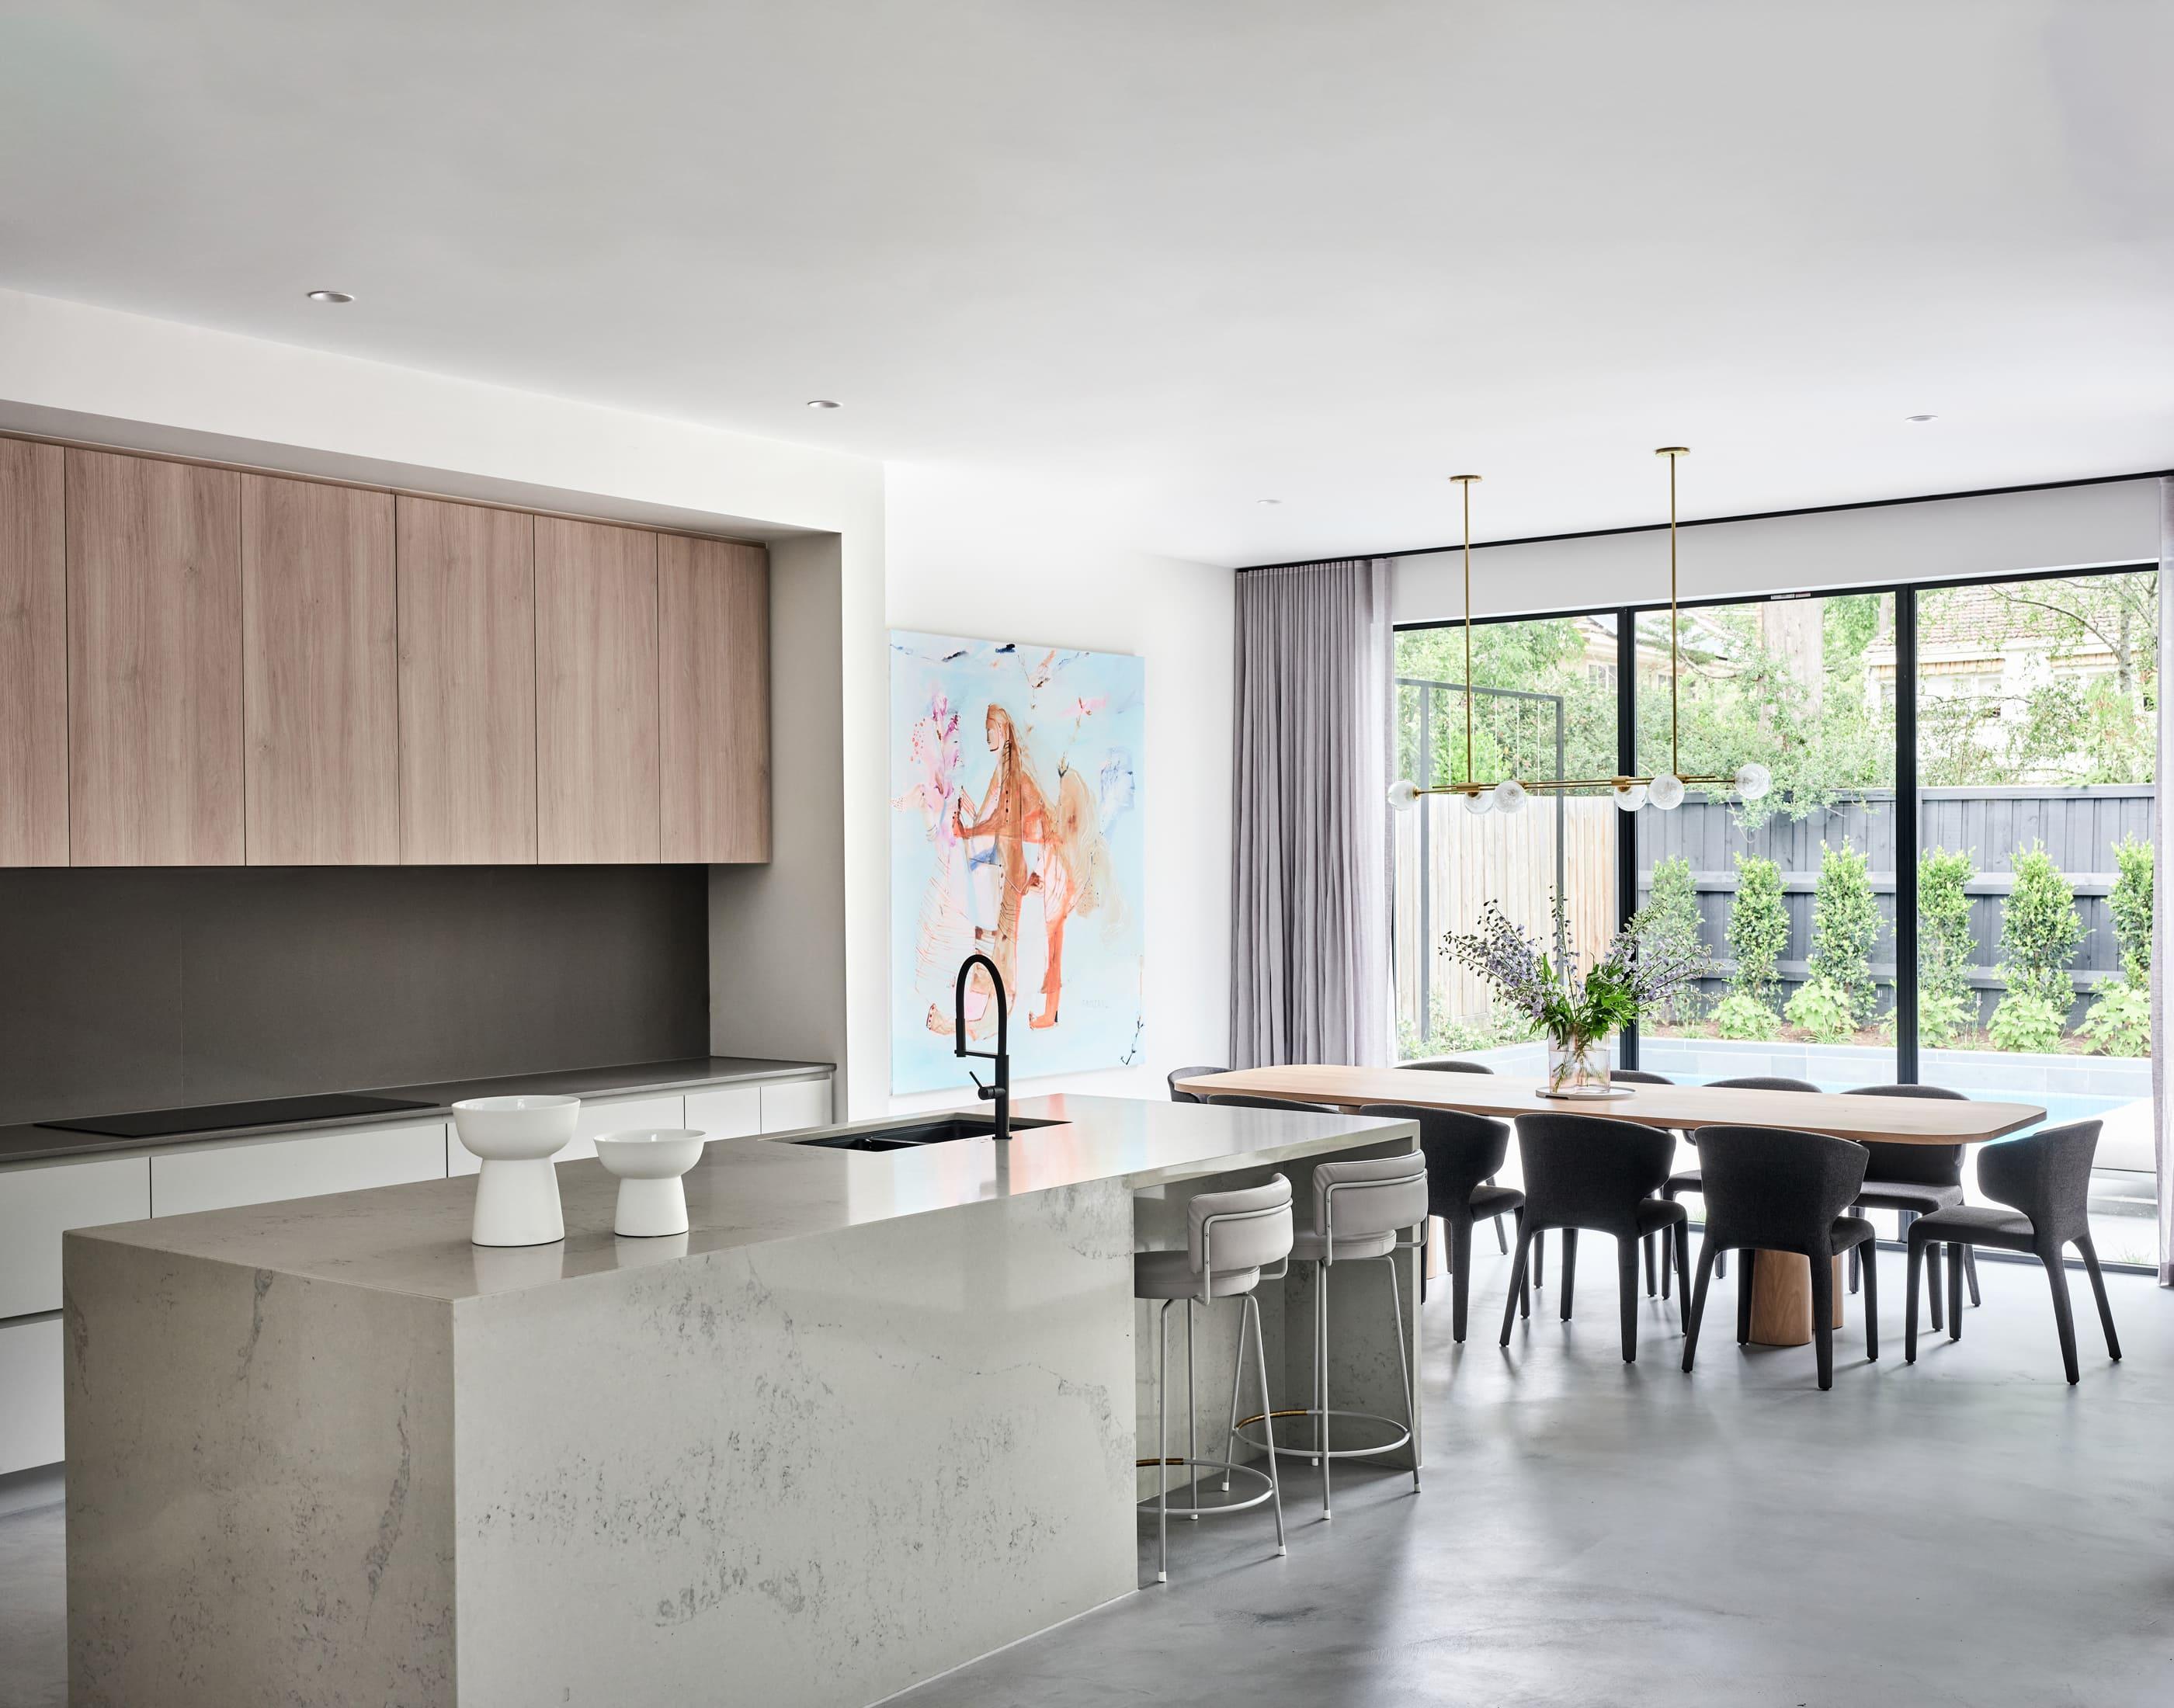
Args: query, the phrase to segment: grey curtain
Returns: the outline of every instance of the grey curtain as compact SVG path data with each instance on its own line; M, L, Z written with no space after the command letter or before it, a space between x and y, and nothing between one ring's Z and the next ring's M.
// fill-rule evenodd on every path
M2174 841L2174 780L2167 776L2167 757L2174 752L2174 706L2165 690L2163 673L2157 707L2157 743L2152 967L2152 1062L2156 1162L2160 1284L2174 1288L2174 1134L2171 1134L2166 1062L2168 1032L2166 1008L2170 957L2167 885L2170 843ZM2158 643L2161 673L2174 657L2174 479L2161 479Z
M1388 884L1392 633L1387 560L1369 559L1259 570L1239 576L1236 602L1231 1047L1237 1067L1313 1062L1368 1066L1389 1060Z

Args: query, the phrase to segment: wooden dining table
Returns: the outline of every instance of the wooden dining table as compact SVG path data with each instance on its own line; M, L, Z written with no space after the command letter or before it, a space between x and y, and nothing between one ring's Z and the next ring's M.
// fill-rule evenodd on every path
M1542 1077L1317 1064L1295 1064L1198 1075L1176 1081L1177 1089L1199 1096L1250 1096L1322 1105L1349 1111L1375 1104L1402 1104L1506 1119L1541 1112L1583 1114L1689 1132L1706 1126L1728 1125L1813 1131L1858 1141L1950 1146L1982 1143L2012 1133L2046 1119L2044 1108L2015 1102L1807 1093L1694 1085L1626 1085L1616 1088L1629 1094L1603 1100L1547 1096ZM1803 1345L1812 1338L1810 1272L1807 1260L1795 1254L1765 1253L1753 1269L1752 1339L1765 1345ZM1833 1294L1835 1327L1841 1327L1845 1293L1837 1258Z

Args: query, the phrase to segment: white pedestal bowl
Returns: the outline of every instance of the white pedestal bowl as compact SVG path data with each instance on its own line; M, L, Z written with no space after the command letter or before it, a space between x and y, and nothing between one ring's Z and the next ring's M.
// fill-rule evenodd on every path
M618 1235L647 1238L685 1234L690 1227L682 1176L700 1159L706 1136L702 1132L673 1129L626 1130L601 1136L596 1141L598 1158L608 1172L619 1178L614 1230Z
M572 1095L523 1095L468 1099L452 1105L457 1134L462 1145L479 1159L472 1242L483 1246L518 1246L545 1244L563 1239L565 1231L555 1170L550 1159L572 1139L581 1100Z

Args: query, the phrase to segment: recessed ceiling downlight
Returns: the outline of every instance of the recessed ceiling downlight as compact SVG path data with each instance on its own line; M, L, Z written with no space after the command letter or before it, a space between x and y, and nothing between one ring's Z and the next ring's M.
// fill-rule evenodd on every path
M1257 505L1267 507L1272 507L1280 505L1282 500L1276 498L1263 498L1257 500Z
M1906 421L1912 424L1924 424L1936 420L1939 418L1934 413L1918 413L1910 415L1905 418Z
M838 409L842 406L836 401L826 398L813 398L807 401L805 407L812 409L826 411Z
M332 305L346 305L353 302L354 299L351 294L334 289L319 289L308 291L306 295L308 300L316 303Z

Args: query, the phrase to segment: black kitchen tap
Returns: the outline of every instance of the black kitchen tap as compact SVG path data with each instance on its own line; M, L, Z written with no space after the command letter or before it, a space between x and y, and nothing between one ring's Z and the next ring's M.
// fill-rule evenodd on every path
M981 1100L994 1101L994 1139L1009 1141L1009 1062L1008 1045L1008 1001L999 969L987 955L976 952L961 964L955 989L955 1055L990 1060L996 1063L992 1085L985 1085L969 1070ZM997 1014L997 1046L992 1052L969 1049L965 1005L966 989L970 976L977 964L987 970L992 989Z

